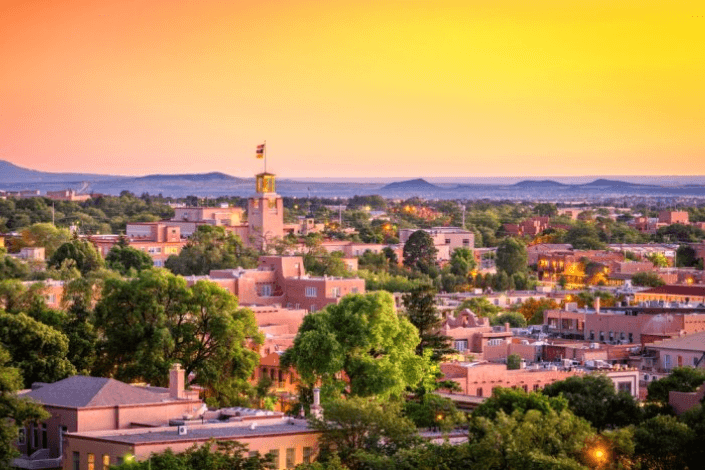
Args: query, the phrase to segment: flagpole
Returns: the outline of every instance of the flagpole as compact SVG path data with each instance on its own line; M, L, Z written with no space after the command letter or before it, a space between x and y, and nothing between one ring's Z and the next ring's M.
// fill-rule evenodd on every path
M264 142L264 171L266 174L267 170L267 156L266 139Z

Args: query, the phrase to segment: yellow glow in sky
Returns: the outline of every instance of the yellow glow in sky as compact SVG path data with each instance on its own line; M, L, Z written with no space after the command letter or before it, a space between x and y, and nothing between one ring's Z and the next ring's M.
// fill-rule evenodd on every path
M0 5L0 159L44 171L85 171L130 174L220 171L248 177L261 166L254 156L255 146L267 139L270 168L283 177L324 176L419 176L705 174L705 6L693 3L653 1L405 1L263 1L109 0L53 2L4 0Z

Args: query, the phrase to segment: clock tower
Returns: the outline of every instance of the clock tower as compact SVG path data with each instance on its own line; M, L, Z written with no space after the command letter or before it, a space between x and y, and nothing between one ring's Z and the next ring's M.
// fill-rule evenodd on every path
M276 188L275 174L264 172L256 175L256 193L248 199L248 232L251 242L255 248L264 249L276 238L282 238L284 233L283 228L283 222L284 210L282 197L275 192Z

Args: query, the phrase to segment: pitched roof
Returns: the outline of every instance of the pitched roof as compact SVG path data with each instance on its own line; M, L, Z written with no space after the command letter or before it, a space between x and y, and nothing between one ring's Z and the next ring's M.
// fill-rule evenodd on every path
M169 398L168 393L157 393L121 382L114 379L76 375L51 384L44 385L23 395L34 399L43 404L78 408L122 405L131 404L159 403Z
M696 333L692 333L684 336L656 342L647 346L649 347L671 349L685 350L705 353L705 332L700 332Z

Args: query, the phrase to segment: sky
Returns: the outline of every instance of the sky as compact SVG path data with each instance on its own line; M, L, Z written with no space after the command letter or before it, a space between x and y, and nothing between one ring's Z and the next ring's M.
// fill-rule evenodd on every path
M701 2L628 1L563 1L265 0L124 0L64 1L0 0L0 158L30 169L132 175L216 171L247 177L263 168L255 156L255 147L266 140L269 169L284 177L444 176L705 175L705 5Z

